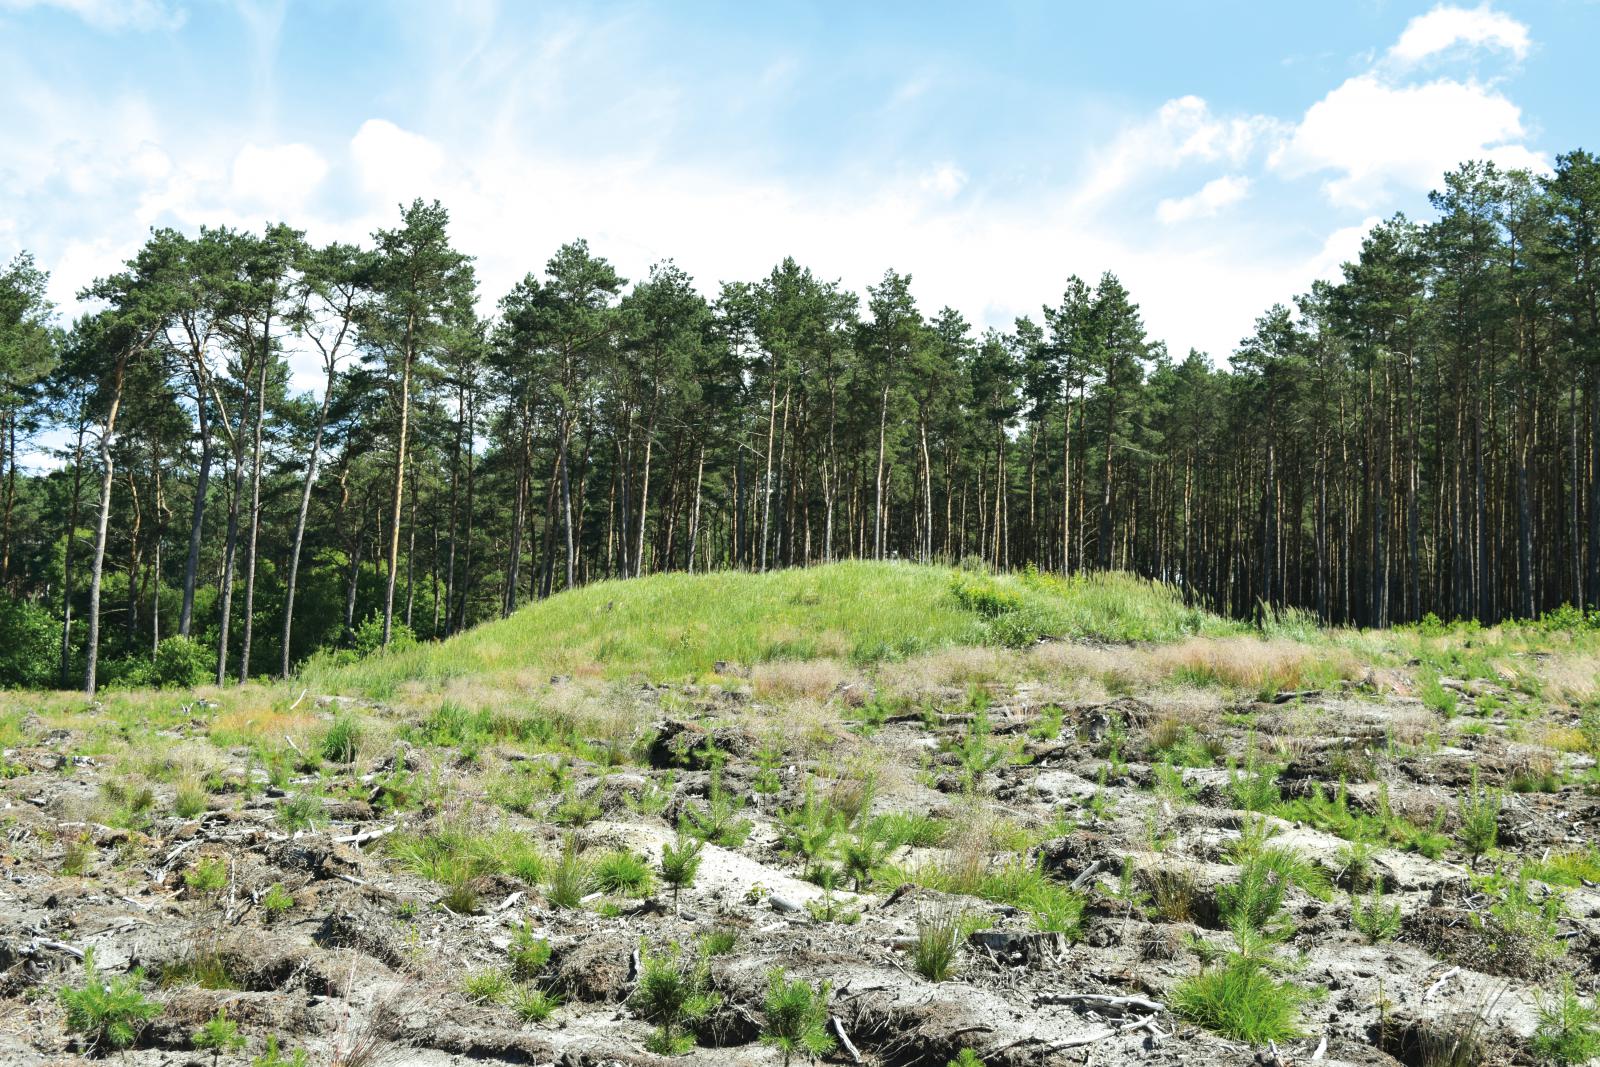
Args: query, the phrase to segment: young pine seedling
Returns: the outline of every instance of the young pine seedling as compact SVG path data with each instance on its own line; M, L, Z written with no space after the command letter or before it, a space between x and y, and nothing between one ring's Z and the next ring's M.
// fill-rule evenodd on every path
M702 859L703 841L680 834L676 842L664 844L660 864L661 878L672 890L675 915L680 912L680 898L682 890L692 885L697 875Z
M797 1052L815 1060L833 1051L835 1041L827 1031L830 984L825 981L815 988L802 980L788 980L782 968L776 968L770 972L764 1003L766 1021L761 1040L779 1051L786 1067Z

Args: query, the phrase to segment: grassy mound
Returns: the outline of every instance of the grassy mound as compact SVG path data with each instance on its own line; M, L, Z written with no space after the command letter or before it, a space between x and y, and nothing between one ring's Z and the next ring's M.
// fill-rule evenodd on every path
M1116 573L1064 579L1041 575L987 575L902 563L847 562L771 573L664 574L635 580L603 582L566 592L447 641L378 655L348 666L317 661L306 668L305 679L317 689L385 695L406 683L434 683L469 675L503 681L557 674L676 682L714 674L718 662L744 664L827 657L864 665L963 644L1024 644L1039 637L1072 637L1119 641L1160 641L1237 632L1238 626L1185 605L1171 588Z

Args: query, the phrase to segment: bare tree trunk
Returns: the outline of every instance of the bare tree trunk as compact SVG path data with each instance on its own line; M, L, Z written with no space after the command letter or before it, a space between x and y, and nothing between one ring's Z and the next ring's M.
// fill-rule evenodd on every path
M101 490L95 544L91 565L84 684L85 695L91 698L95 695L100 623L100 602L104 560L107 542L113 483L113 468L112 447L129 353L124 353L119 358L115 369L113 386L108 409L100 435L99 451L102 468Z
M401 522L406 468L407 438L409 427L410 383L414 356L413 337L415 326L414 316L408 317L401 377L400 420L396 443L395 474L392 497L382 638L382 646L388 648L392 634Z
M270 339L264 331L264 348L257 391L257 409L253 434L251 483L252 489L249 532L246 551L246 583L239 681L243 684L249 680L254 614L254 598L261 509L262 444L265 410L267 372L270 361Z

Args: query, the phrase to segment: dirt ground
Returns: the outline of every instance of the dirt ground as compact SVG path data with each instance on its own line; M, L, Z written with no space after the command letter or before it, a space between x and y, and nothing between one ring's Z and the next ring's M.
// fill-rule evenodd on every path
M1413 698L1355 685L1258 701L1211 691L1114 697L1036 682L924 684L915 701L885 704L866 677L802 705L758 698L749 684L633 688L623 754L606 767L616 736L555 754L494 733L470 748L419 740L415 707L306 696L296 753L343 715L369 723L351 763L319 759L274 770L254 745L217 746L205 708L119 750L83 754L94 717L26 721L0 786L0 1063L63 1064L88 1051L133 1066L263 1063L268 1036L317 1064L778 1064L782 1055L759 1041L769 970L830 985L831 1062L942 1066L968 1047L988 1065L1533 1063L1538 991L1569 975L1590 991L1600 967L1600 889L1529 882L1510 912L1487 872L1592 847L1600 799L1572 777L1594 761L1518 740L1493 699L1465 733ZM1219 918L1218 891L1235 877L1238 842L1260 833L1321 868L1330 890L1287 889L1288 931L1272 954L1309 998L1300 1006L1297 1037L1258 1046L1217 1036L1173 1011L1173 990L1232 944ZM655 865L684 813L706 811L713 789L736 802L749 834L737 846L706 845L698 875L677 901L658 879L643 895L587 889L579 907L555 907L546 881L505 870L470 871L449 886L418 868L395 843L440 831L512 834L537 844L545 875L565 850L589 858L627 848ZM798 809L823 794L849 815L928 815L943 839L895 844L861 893L844 877L826 891L787 841L781 813ZM692 946L714 931L733 947L707 957L716 1006L692 1025L696 1047L676 1058L645 1050L652 1027L630 1004L643 947ZM1344 838L1315 822L1241 810L1236 786L1254 754L1272 760L1282 800L1339 794L1347 810L1437 830L1436 858L1394 842L1378 843L1356 864ZM126 1051L97 1050L69 1029L58 989L80 983L87 950L106 975L142 969L148 996L163 1007ZM1015 901L930 888L915 871L1026 864L1083 894L1081 925L1051 933ZM507 999L471 991L469 976L502 972L518 933L547 941L551 952L527 983L560 1001L546 1020L525 1021ZM912 949L930 915L961 916L954 975L935 983L917 972ZM1474 862L1458 841L1462 795L1503 789L1495 853ZM1382 884L1401 916L1397 937L1372 943L1351 925L1355 882ZM195 1031L222 1010L245 1045L218 1053L196 1047ZM314 789L327 819L290 829L285 802ZM982 743L1005 756L973 775L960 747L983 719ZM1554 758L1565 779L1537 792L1512 787ZM559 783L508 806L505 783L543 778ZM180 789L199 781L204 809L180 817ZM1169 757L1180 745L1210 753L1211 766L1188 766ZM1471 1045L1469 1059L1441 1058L1449 1041Z

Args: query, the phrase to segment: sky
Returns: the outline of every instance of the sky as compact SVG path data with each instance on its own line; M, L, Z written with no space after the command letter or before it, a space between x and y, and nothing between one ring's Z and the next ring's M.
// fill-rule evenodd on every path
M1480 4L1218 2L1020 3L554 3L213 0L0 0L0 260L26 248L52 273L52 296L71 315L79 288L129 258L152 226L253 228L283 218L317 240L359 240L398 219L398 203L436 197L450 209L456 246L475 257L487 311L512 284L580 235L631 279L670 256L710 295L721 281L760 278L786 255L860 292L890 267L908 274L925 313L950 304L979 327L1002 327L1059 299L1069 275L1119 274L1141 305L1149 331L1179 355L1193 346L1223 361L1262 311L1337 273L1375 221L1399 211L1424 219L1443 172L1470 158L1546 171L1559 153L1593 145L1600 4L1579 0ZM310 387L315 364L307 360L295 382Z

